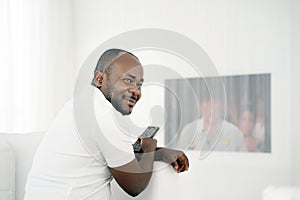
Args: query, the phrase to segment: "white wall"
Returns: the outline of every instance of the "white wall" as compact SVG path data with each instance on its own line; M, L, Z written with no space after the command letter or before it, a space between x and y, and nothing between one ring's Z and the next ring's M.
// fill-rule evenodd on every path
M71 0L47 0L41 1L31 0L27 0L25 4L23 0L1 0L0 7L0 11L1 15L0 20L0 89L1 93L0 104L0 132L22 133L46 130L58 111L59 111L67 99L71 97L72 93L74 73L74 69L72 59L72 30L71 26L72 14Z
M291 104L294 111L292 114L292 123L293 145L293 179L294 185L300 186L300 155L299 157L300 151L300 147L299 143L300 139L299 129L300 115L299 116L300 106L299 104L300 100L300 88L299 90L300 81L299 77L300 73L300 31L300 1L294 0L293 3L293 21L292 44L292 77L291 75L292 81L292 95Z
M103 42L113 36L126 31L141 28L161 28L176 31L187 36L199 44L210 55L221 75L253 73L272 73L272 103L271 107L272 117L272 154L247 154L219 153L211 154L206 160L199 160L197 152L188 152L191 164L191 168L189 172L180 175L180 199L232 199L255 200L261 199L263 189L268 185L292 185L295 173L298 178L293 182L299 184L299 171L295 169L300 163L295 153L291 149L300 151L293 140L299 139L299 135L290 134L296 131L296 114L290 115L297 103L293 100L295 90L299 90L299 81L295 74L300 70L295 66L299 64L299 59L292 60L292 53L299 53L299 45L292 48L293 41L292 36L295 32L299 33L299 28L291 28L300 21L293 21L299 14L293 15L291 11L299 11L299 2L297 8L293 7L293 0L254 0L250 1L230 0L192 0L175 2L170 0L164 1L154 0L150 1L92 0L87 1L81 0L73 0L73 23L75 64L78 69L90 53ZM163 61L158 59L153 56L155 62ZM190 68L184 70L192 73ZM144 58L149 59L150 54ZM139 119L145 117L140 115ZM158 94L163 95L163 91Z

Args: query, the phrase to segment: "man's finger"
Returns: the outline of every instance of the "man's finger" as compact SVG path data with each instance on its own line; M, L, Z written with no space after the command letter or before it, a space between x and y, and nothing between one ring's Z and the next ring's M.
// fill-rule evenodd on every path
M179 163L180 169L179 167L180 171L181 172L187 170L188 170L189 166L188 160L186 156L183 154L182 154L178 157L177 162Z
M188 170L189 166L189 161L185 154L182 154L180 158L180 162L184 164L185 168L185 170Z
M180 165L179 172L182 172L186 170L186 166L185 163L179 161L179 167Z
M179 167L177 162L176 161L170 164L173 166L174 170L178 172Z

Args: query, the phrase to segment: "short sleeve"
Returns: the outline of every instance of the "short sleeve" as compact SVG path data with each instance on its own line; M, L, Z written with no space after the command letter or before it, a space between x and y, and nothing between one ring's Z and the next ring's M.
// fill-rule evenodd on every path
M94 134L96 139L97 146L99 150L103 156L106 162L109 167L118 167L126 164L132 161L135 157L132 144L132 137L128 133L129 128L130 124L126 125L119 125L123 123L121 122L127 120L128 116L124 116L122 115L112 107L106 99L101 99L97 98L98 101L94 103L94 108L96 119L96 126L94 130Z
M118 167L126 164L132 161L135 157L132 144L132 139L128 133L123 129L127 127L120 127L118 122L114 119L113 115L119 113L111 112L106 112L105 115L96 115L97 121L97 126L95 132L97 140L97 144L100 151L107 163L109 167Z

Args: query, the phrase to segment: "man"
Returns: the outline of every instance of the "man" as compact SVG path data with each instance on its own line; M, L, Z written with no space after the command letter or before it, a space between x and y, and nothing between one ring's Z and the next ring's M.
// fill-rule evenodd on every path
M200 119L193 121L185 126L181 132L178 142L178 147L185 149L199 150L208 151L212 150L217 151L247 151L243 140L243 136L239 129L234 125L228 122L224 119L223 108L223 98L218 94L214 95L211 99L211 96L207 94L204 94L204 98L200 104L200 111L202 115Z
M134 106L141 97L141 86L143 82L143 69L137 57L130 53L119 49L110 49L103 53L96 66L92 83L94 87L94 110L96 117L96 126L91 125L92 118L85 116L78 121L78 115L75 104L82 101L76 100L88 98L83 94L66 104L43 139L35 157L32 168L28 176L26 187L25 200L60 200L85 199L89 200L110 199L110 183L113 177L123 190L131 196L137 196L145 189L151 178L154 160L170 163L178 173L189 169L188 159L183 152L165 148L157 148L156 140L151 138L140 138L143 152L135 155L130 137L115 123L112 110L117 111L114 115L119 119L125 118L131 113ZM90 124L82 131L80 123ZM86 110L83 104L82 114ZM127 127L129 132L131 127Z

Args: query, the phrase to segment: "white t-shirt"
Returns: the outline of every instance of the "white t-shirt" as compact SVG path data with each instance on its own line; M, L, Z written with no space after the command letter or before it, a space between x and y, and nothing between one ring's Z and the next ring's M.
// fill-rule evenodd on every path
M128 120L113 108L98 89L90 88L87 92L80 95L66 104L57 116L54 122L44 137L38 149L34 159L32 168L28 176L26 185L25 200L91 200L104 200L110 198L110 183L112 176L108 168L121 166L130 162L135 158L132 146L132 142L137 138L128 134L129 130L125 130L126 124L120 125L120 119ZM118 123L115 122L118 118Z
M177 144L178 148L184 149L199 150L208 151L212 150L217 151L246 151L246 147L243 139L243 135L241 131L234 125L230 123L225 120L220 124L215 134L208 135L204 129L203 125L205 120L202 118L191 122L184 127L180 134L180 136Z

